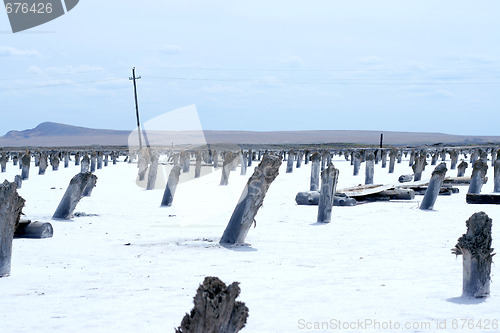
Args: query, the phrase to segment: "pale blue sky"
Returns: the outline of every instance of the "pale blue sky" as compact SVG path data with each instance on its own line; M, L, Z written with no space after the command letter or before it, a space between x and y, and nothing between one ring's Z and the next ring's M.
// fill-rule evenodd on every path
M44 120L98 128L134 129L135 117L132 83L128 79L134 65L142 78L138 82L139 104L143 122L171 110L195 103L204 129L226 130L291 130L336 129L423 131L478 135L500 135L498 128L500 101L500 2L447 0L433 1L373 0L357 1L238 1L200 0L180 1L82 0L73 10L58 19L25 32L11 34L7 14L0 10L0 136L9 130L32 128Z

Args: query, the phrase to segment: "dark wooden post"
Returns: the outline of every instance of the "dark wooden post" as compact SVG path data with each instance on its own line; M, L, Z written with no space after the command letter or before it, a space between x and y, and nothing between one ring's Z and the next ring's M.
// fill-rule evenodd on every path
M254 157L254 151L253 153L252 149L249 149L247 156L248 157L247 166L250 167L252 166L252 161Z
M446 163L442 162L433 171L431 179L428 186L421 204L419 208L422 210L432 210L435 203L445 177L446 171L447 173Z
M15 175L14 180L14 181L17 185L17 189L20 189L22 186L22 177L19 175Z
M414 164L415 156L415 152L413 149L410 153L409 165L410 167Z
M57 153L52 153L50 159L50 163L52 167L53 171L57 171L60 163L60 161Z
M26 152L21 159L22 164L20 163L22 167L22 172L21 177L22 175L22 180L25 180L29 178L29 172L31 160L31 156L28 150Z
M339 172L331 163L326 170L321 171L321 188L319 202L318 207L318 211L317 222L322 223L327 223L331 222L331 214L335 195Z
M107 167L109 162L109 154L105 154L104 161L104 166Z
M310 191L318 191L319 189L320 169L320 165L321 155L317 152L316 152L312 154L311 159L312 163L311 164L311 172L310 187Z
M13 164L15 167L18 163L18 159L19 159L17 155L18 154L14 155L12 159L13 160Z
M191 156L189 152L187 151L185 151L181 153L181 162L183 167L182 172L185 173L189 173L190 169L190 160Z
M498 150L496 148L492 148L491 155L492 163L491 161L491 166L494 166L496 160L498 155Z
M48 166L47 154L42 152L40 157L39 160L39 170L38 174L40 175L44 175L46 171L47 166Z
M116 165L117 161L118 154L117 152L113 152L112 155L112 164L115 165Z
M479 157L479 153L477 149L473 149L472 153L471 151L470 162L473 166L475 162Z
M156 180L158 171L159 157L157 153L155 152L151 152L150 157L150 163L147 183L146 190L153 190L155 187Z
M94 172L96 171L97 161L97 156L95 152L92 152L90 158L90 172Z
M90 172L86 172L84 173L80 173L74 176L71 180L66 191L57 208L53 216L54 219L69 219L72 215L76 206L83 196L83 193L87 186L91 183L90 178L98 178Z
M12 242L15 229L19 222L19 220L25 201L17 192L17 187L16 183L9 183L6 179L3 184L0 185L0 277L6 277L10 275L11 270Z
M5 153L2 153L2 154L0 158L0 168L2 173L6 172L7 157Z
M244 243L247 234L251 226L255 221L255 217L259 209L262 205L264 198L271 184L278 175L281 163L281 159L277 156L265 154L259 166L255 168L253 175L249 179L240 198L239 202L235 208L221 239L219 244L228 245L239 243Z
M69 152L64 152L64 168L68 168L69 166Z
M398 154L398 150L396 148L392 147L390 151L389 158L390 156L389 168L388 172L390 173L394 173L395 161Z
M445 162L446 160L446 154L447 154L446 150L442 150L441 153L442 162Z
M309 163L311 152L308 150L306 150L305 153L304 164L307 165Z
M374 161L375 157L373 152L368 152L366 156L366 160L365 165L366 163L365 170L365 183L366 185L371 184L373 184L374 180Z
M497 158L494 162L494 192L498 193L499 191L500 193L500 155L498 152L496 155Z
M361 157L360 153L356 151L352 156L353 164L353 175L356 176L360 173L359 172L361 161Z
M438 152L432 152L431 155L432 156L431 161L431 165L436 165L438 158L439 157Z
M84 173L89 172L90 163L90 159L88 155L86 154L84 154L84 155L81 162L81 171L79 172Z
M485 162L481 159L477 159L474 164L472 174L468 191L469 194L478 194L482 191L481 190L488 167L487 163Z
M304 151L300 150L297 155L296 166L296 168L300 168L301 166L302 161L303 157L303 152Z
M463 177L465 173L466 168L468 167L468 163L464 161L461 161L457 168L457 177Z
M398 164L402 163L402 153L400 150L397 154L397 162Z
M240 289L237 282L233 282L231 285L227 286L221 280L216 277L206 277L202 285L200 285L194 298L194 307L189 314L186 314L182 320L181 325L174 331L177 333L203 333L207 332L220 333L237 333L245 326L248 315L248 309L244 303L234 300L240 295Z
M295 152L292 150L291 149L288 153L288 158L287 162L286 173L292 173L293 171L294 158Z
M490 296L490 280L491 266L493 254L493 248L491 248L492 238L491 234L492 220L488 215L483 212L479 212L474 214L466 221L467 233L458 239L458 243L452 251L456 255L463 255L463 297L473 297L478 298Z
M415 157L415 161L413 165L412 166L413 172L414 170L414 181L418 181L421 180L422 173L424 169L426 162L426 156L425 152L421 152Z
M80 153L77 152L75 155L75 166L79 166L80 164L80 157L81 159Z
M451 170L455 170L457 165L458 159L458 152L455 150L450 150L449 153L451 161L451 165L450 168Z
M181 172L181 167L178 165L172 167L172 169L169 175L168 179L162 200L161 205L162 206L171 206L172 204L176 189L177 185L178 185L179 179Z

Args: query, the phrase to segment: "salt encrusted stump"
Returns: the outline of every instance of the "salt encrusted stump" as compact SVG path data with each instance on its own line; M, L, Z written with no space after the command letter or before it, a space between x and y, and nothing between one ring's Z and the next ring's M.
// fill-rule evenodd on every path
M95 152L93 152L92 154L91 152L90 163L90 172L94 172L96 171L97 157Z
M439 156L438 152L434 152L433 154L432 152L431 165L436 165L437 163L438 158Z
M158 171L159 157L157 153L153 152L152 152L150 156L150 165L148 175L146 190L153 190L155 187L156 180Z
M292 150L291 149L288 153L288 158L287 162L286 173L291 173L293 172L293 168L295 152Z
M3 154L0 157L0 168L2 173L6 172L6 166L8 158L7 157L5 153L1 153Z
M386 149L382 149L381 156L382 168L386 168L387 160L387 151Z
M236 300L240 293L239 282L234 282L227 287L218 277L206 277L202 285L200 285L194 298L194 307L189 314L186 314L182 320L181 325L176 329L176 333L234 333L238 332L245 326L249 310L245 303Z
M93 177L89 177L87 181L87 184L84 189L82 195L84 197L90 197L92 193L93 189L96 185L97 177L95 176Z
M374 178L374 161L375 157L373 153L374 152L369 152L366 154L365 171L365 183L366 185L371 184L373 184Z
M446 163L442 162L433 171L431 179L428 186L421 204L419 208L422 210L432 210L442 186L446 172L447 172Z
M323 170L321 174L321 188L319 201L318 210L317 222L322 223L327 223L331 222L331 213L335 195L339 172L331 163L327 169Z
M178 184L181 171L181 167L178 165L172 167L172 169L169 175L164 193L161 204L161 206L171 206L172 204L176 189L176 188Z
M189 152L182 152L181 155L181 162L183 166L182 172L185 173L189 173L190 169L190 159L191 157Z
M138 163L138 175L139 181L143 181L145 179L145 175L148 168L149 162L148 163L149 158L149 154L148 154L147 150L143 149L143 150L139 156Z
M393 174L395 166L395 161L398 155L398 151L395 147L391 148L390 153L389 169L388 172Z
M29 178L29 172L31 160L31 156L29 152L27 151L23 156L21 159L21 161L20 166L22 170L21 174L22 180L25 180Z
M46 153L42 153L39 159L39 163L38 168L39 166L39 170L38 174L40 175L44 175L46 171L47 165L48 167L48 162Z
M240 164L241 166L240 175L246 175L247 169L247 153L242 151L240 155Z
M457 177L463 177L468 166L468 163L464 161L461 161L457 168Z
M214 168L218 168L219 166L219 155L217 154L219 154L215 149L213 152L213 166Z
M485 212L479 212L474 214L466 221L467 233L458 239L456 247L452 251L454 255L463 255L463 292L462 296L467 297L474 297L478 298L490 296L490 277L492 258L494 255L492 247L491 249L492 237L491 235L492 221Z
M415 151L412 150L410 154L409 164L410 168L413 164L415 159Z
M353 157L353 175L355 176L359 174L359 172L361 161L362 158L360 153L358 152L354 152Z
M52 154L50 159L50 163L52 167L53 171L57 171L59 167L60 161L58 154Z
M494 192L498 193L499 191L500 193L500 155L497 154L498 158L494 161Z
M312 154L311 159L312 163L311 164L311 171L310 186L310 190L313 191L318 191L319 189L320 168L321 155L317 152L316 152Z
M75 159L75 166L79 166L80 164L80 159L81 157L79 153L76 153L74 157Z
M103 163L103 154L102 152L98 152L97 155L97 169L102 169Z
M10 275L11 267L12 244L15 228L19 221L20 215L24 206L25 200L17 194L17 183L9 183L6 179L3 184L0 185L0 277L5 277Z
M270 185L278 175L281 163L281 159L277 156L265 154L259 166L255 168L253 175L249 179L240 198L239 202L236 206L220 241L220 244L225 244L229 245L237 243L244 243L247 234L251 226L255 221L255 217L259 209L262 205L265 196Z
M104 159L104 166L107 167L109 162L109 155L107 154L105 154Z
M14 178L14 182L17 184L17 188L20 189L22 186L22 177L20 175L16 175Z
M303 152L301 151L299 151L297 155L296 166L296 168L300 168L301 166L302 161L303 157Z
M458 159L458 152L455 150L450 150L449 153L451 161L451 165L450 169L453 170L455 170L457 165Z
M68 168L69 166L69 154L68 152L64 152L64 168Z
M426 161L426 157L425 153L421 153L421 154L416 155L414 165L413 163L412 168L414 172L414 181L418 181L421 180L422 173L425 167Z
M226 152L224 156L220 185L224 186L228 185L228 181L231 169L235 159L237 158L238 154L236 154L232 152Z
M481 159L478 159L474 162L472 174L468 191L469 194L479 194L483 185L486 174L488 167L487 163L485 162Z
M201 175L201 171L202 155L201 151L198 151L196 154L195 174L194 178L199 178Z
M81 171L81 173L84 173L89 172L90 163L90 159L88 155L86 154L85 154L82 159L80 167Z
M80 173L74 176L71 180L66 191L53 216L54 219L70 219L78 203L83 196L83 193L87 186L92 183L93 178L97 179L97 177L89 172L84 173Z

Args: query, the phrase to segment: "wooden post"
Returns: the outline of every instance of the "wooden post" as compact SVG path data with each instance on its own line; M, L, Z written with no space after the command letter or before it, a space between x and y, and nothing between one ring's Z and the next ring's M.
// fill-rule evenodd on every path
M490 280L491 266L493 254L493 249L491 248L492 238L491 234L492 220L488 215L483 212L476 212L466 221L467 233L458 239L458 243L452 251L453 254L463 256L463 297L473 297L478 298L490 296Z
M109 162L109 154L105 154L104 161L104 166L107 167Z
M415 152L413 149L410 154L409 164L410 168L414 163L415 157Z
M387 150L383 149L381 155L382 168L386 168L387 160Z
M220 185L224 186L228 185L228 181L232 165L237 156L238 155L229 151L224 153L224 159L222 169L222 173L221 178Z
M447 169L446 167L446 163L442 162L433 170L432 176L419 209L424 210L432 210L435 203L438 195L441 189L442 184L444 180Z
M181 167L178 165L174 165L169 175L168 179L164 193L161 204L161 206L171 206L172 204L176 189L176 188L178 184L181 171Z
M307 165L309 163L310 157L311 152L308 150L306 150L305 153L304 164Z
M64 152L64 168L68 168L69 166L69 152Z
M311 159L312 163L311 164L311 172L310 187L310 191L318 191L319 189L320 168L320 164L321 156L318 152L316 152L312 154Z
M287 162L286 173L291 173L293 172L293 168L295 152L292 150L291 149L288 153L288 158Z
M29 178L29 172L31 160L31 156L28 150L26 152L21 159L22 165L20 162L20 164L22 167L22 172L21 177L22 175L22 180L25 180Z
M112 164L115 165L116 165L117 161L118 154L117 152L113 152L112 155Z
M469 194L479 194L481 191L482 186L484 182L484 178L486 174L488 167L487 163L485 162L481 159L477 159L474 164L472 174L468 191Z
M80 164L80 157L81 159L80 153L77 152L75 155L75 166L79 166Z
M97 169L102 169L103 163L103 154L100 150L98 153L97 151Z
M90 163L90 159L88 155L86 154L84 154L84 155L81 162L81 171L79 172L84 173L89 172Z
M496 160L498 155L498 150L496 148L492 148L491 155L492 163L491 161L491 166L494 166Z
M194 298L194 307L189 314L187 312L182 320L181 325L174 331L177 333L202 333L206 332L229 333L237 333L245 326L249 310L243 302L235 301L241 292L237 282L233 282L231 285L227 286L221 280L216 277L206 277L202 285L200 285Z
M497 153L496 156L497 157L495 161L494 162L494 192L498 193L499 191L500 193L500 154Z
M451 170L455 170L457 165L458 159L458 152L455 150L450 150L449 153L451 161L451 165L450 168Z
M431 164L432 165L436 165L438 159L438 155L439 156L437 152L432 152L431 157L432 155Z
M54 219L69 219L72 215L76 206L83 196L83 193L87 186L97 180L96 176L89 172L81 173L74 176L71 180L64 195L59 204L53 216Z
M252 166L252 161L254 157L252 149L249 149L247 157L248 161L246 162L248 162L247 166L250 167Z
M321 169L319 170L323 171L325 169L326 165L326 153L323 151L321 155Z
M5 153L2 153L1 157L0 158L0 168L2 173L6 172L7 157Z
M97 160L97 156L95 152L93 152L91 153L90 162L90 172L95 172L96 170Z
M219 158L218 153L215 149L213 152L213 166L214 168L218 168L219 166Z
M398 151L396 148L392 147L390 151L390 157L389 168L388 172L390 173L394 173L395 161L397 157L398 153Z
M53 153L50 158L50 163L52 167L53 171L57 171L59 166L60 162L58 155L59 154Z
M368 152L366 156L366 160L365 165L366 163L365 170L365 183L366 185L371 184L373 184L374 180L374 161L375 157L373 152Z
M317 222L322 223L327 223L331 222L331 213L335 195L339 172L331 163L327 169L323 170L321 174L321 188L319 201L318 210Z
M157 153L155 152L151 152L150 157L150 163L147 183L146 190L153 190L155 187L156 180L158 171L159 157Z
M146 172L148 168L149 164L149 161L150 157L147 148L145 148L139 153L138 164L138 177L139 181L143 181L145 178Z
M181 162L183 167L182 172L185 173L189 173L190 169L190 160L191 156L189 152L187 151L185 151L181 153Z
M202 155L201 151L198 151L196 154L195 174L194 178L199 178L201 175L201 169Z
M270 185L278 175L281 163L281 159L277 156L265 154L259 166L255 168L253 175L249 179L240 198L239 202L235 208L221 239L219 244L227 244L244 243L247 234L251 226L255 221L255 217L259 209L262 205L265 196Z
M22 177L19 175L15 175L14 180L14 181L17 185L17 187L19 190L22 186Z
M471 154L470 157L470 162L473 166L475 162L479 157L479 153L477 149L474 149Z
M44 175L46 171L47 166L48 166L47 154L42 152L40 157L39 160L39 170L38 174L40 175Z
M6 179L3 184L0 185L0 277L6 277L10 275L11 269L12 245L13 236L25 203L25 201L17 192L17 187L16 183L9 183Z
M425 167L426 161L426 156L425 152L421 152L415 157L415 161L413 165L412 164L412 168L414 172L414 181L417 181L421 180L422 173Z
M300 150L297 155L296 166L296 168L300 168L301 166L302 161L303 157L303 152L304 151Z
M240 155L240 160L241 170L240 175L246 175L247 169L247 153L243 151L242 151Z
M464 161L461 161L457 168L457 177L463 177L465 173L466 168L468 167L468 163Z
M361 161L361 157L360 153L356 151L353 155L352 157L353 163L353 175L356 176L360 173L359 172Z

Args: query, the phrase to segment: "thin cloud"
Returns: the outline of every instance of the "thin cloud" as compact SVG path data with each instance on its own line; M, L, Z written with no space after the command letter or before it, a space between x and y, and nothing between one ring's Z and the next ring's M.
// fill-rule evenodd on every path
M184 49L180 46L176 45L170 45L166 44L166 45L159 46L156 50L165 54L178 54L182 52L183 52Z
M36 57L41 56L41 54L38 50L34 49L23 50L8 46L0 46L0 56L5 57Z

